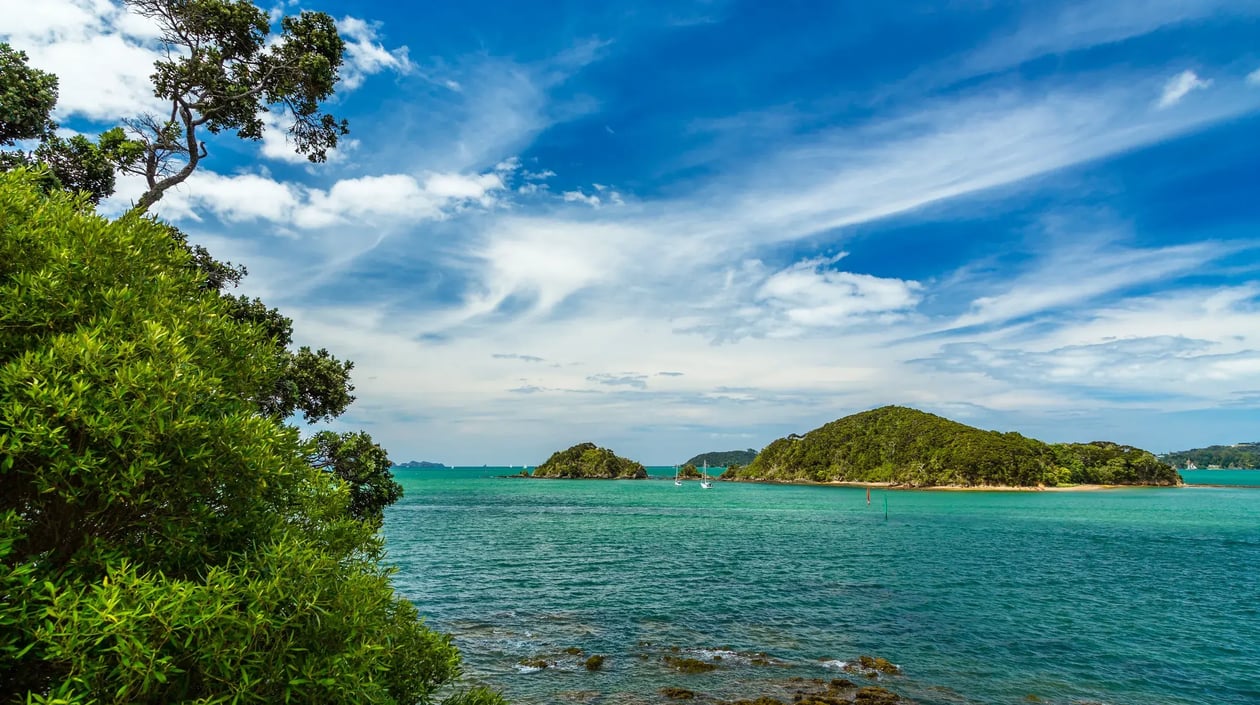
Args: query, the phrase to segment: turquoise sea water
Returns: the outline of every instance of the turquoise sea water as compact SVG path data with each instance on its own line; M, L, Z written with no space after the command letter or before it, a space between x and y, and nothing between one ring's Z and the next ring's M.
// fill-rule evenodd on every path
M1129 489L1071 493L874 491L868 507L864 489L717 483L711 491L689 482L500 479L507 469L396 471L407 495L386 513L385 534L399 589L418 604L432 626L454 634L472 678L501 689L516 703L666 703L658 688L679 685L702 694L696 703L769 694L790 703L794 677L867 679L838 671L839 662L867 654L887 657L904 668L904 675L882 677L880 684L923 703L1018 703L1033 695L1047 703L1169 704L1260 703L1260 488ZM661 660L675 646L681 655L719 662L712 673L681 675ZM607 656L603 672L587 672L566 647ZM518 665L523 658L546 658L554 665L538 672ZM751 662L753 652L765 652L770 662Z

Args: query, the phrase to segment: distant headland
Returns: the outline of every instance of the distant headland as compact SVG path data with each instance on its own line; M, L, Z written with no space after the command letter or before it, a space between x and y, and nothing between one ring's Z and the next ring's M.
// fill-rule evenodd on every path
M1206 447L1168 453L1160 456L1161 460L1177 468L1190 469L1260 469L1260 442L1245 442L1231 445L1215 445Z
M743 466L751 463L758 453L755 449L750 448L745 450L717 451L698 454L688 460L683 464L699 467L704 464L713 467Z
M413 461L415 460L397 464L396 463L395 468L413 469L438 469L447 468L449 467L439 462L423 461Z

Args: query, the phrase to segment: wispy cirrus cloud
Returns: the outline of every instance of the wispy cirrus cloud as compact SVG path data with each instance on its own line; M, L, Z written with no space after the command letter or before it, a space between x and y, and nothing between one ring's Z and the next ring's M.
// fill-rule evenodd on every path
M1212 80L1200 78L1193 70L1187 69L1170 78L1165 85L1156 106L1161 109L1172 107L1177 104L1191 92L1209 89L1212 84Z
M1228 0L1144 0L1140 2L1093 2L1045 3L1027 6L1015 28L972 52L961 64L965 72L980 73L1009 68L1043 56L1064 54L1083 49L1118 43L1166 28L1204 20L1216 16L1253 16L1260 13L1260 4L1249 1L1235 2Z

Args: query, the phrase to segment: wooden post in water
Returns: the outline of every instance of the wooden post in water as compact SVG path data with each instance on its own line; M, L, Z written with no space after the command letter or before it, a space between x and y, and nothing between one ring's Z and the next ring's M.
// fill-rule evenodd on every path
M888 518L888 504L887 495L885 493L884 499L885 519L887 522Z

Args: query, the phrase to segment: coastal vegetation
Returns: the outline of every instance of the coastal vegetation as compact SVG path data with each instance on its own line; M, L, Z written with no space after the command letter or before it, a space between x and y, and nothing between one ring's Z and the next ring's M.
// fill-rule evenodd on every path
M612 450L599 447L590 442L584 442L554 453L547 461L537 467L533 472L532 477L541 478L631 479L642 479L647 477L646 469L642 464L616 455Z
M699 466L705 463L714 468L724 468L734 465L748 465L757 454L756 450L750 448L745 450L737 450L703 453L695 456L685 462L695 466Z
M1217 445L1169 453L1161 456L1161 460L1179 468L1185 468L1192 464L1199 468L1253 469L1260 468L1260 442L1250 442L1231 445Z
M889 406L842 418L802 435L793 434L770 443L748 466L725 474L722 479L831 482L839 481L880 482L911 486L1053 486L1080 483L1174 485L1181 480L1174 470L1147 451L1107 442L1052 445L1011 432L985 431L915 409Z
M503 699L482 687L459 691L460 657L449 636L427 629L414 605L394 592L379 533L384 509L402 496L386 452L365 433L320 431L305 438L289 420L299 416L309 423L335 419L352 403L351 362L292 344L292 321L258 300L229 294L246 270L217 260L175 228L141 214L167 190L186 179L206 155L205 137L224 131L259 140L266 106L286 109L299 124L290 133L298 149L319 161L345 125L319 112L336 82L344 45L327 14L306 12L279 19L280 37L268 36L269 15L249 2L134 0L127 6L158 23L169 52L154 74L156 97L173 105L170 121L142 116L97 138L59 138L50 116L58 94L56 76L27 67L25 55L0 43L0 148L35 139L36 149L0 151L0 703L317 702L495 704ZM141 174L149 187L129 213L114 221L95 215L93 205L112 194L117 170Z
M681 479L701 479L701 472L695 464L691 463L687 463L678 468L677 476Z

